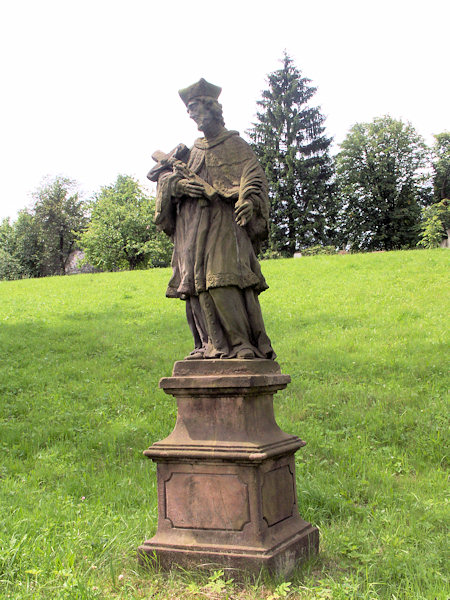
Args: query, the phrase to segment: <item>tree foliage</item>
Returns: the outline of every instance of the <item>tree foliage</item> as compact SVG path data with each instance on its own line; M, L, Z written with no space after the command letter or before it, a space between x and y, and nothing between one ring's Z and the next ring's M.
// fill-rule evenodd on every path
M434 193L434 201L439 202L445 199L450 199L450 132L444 132L434 136L435 138L435 143L433 147L433 163L434 177L433 181Z
M43 225L30 210L21 210L15 222L10 223L9 219L5 219L0 225L0 247L2 251L2 262L4 266L0 270L0 279L14 279L36 277L51 274L59 274L59 266L55 273L48 271L48 250L45 245L46 237L43 232Z
M10 222L10 218L4 218L0 223L0 247L6 252L10 252L12 246L13 228Z
M22 278L23 271L20 262L12 255L0 247L0 280L13 280Z
M339 234L342 245L348 245L355 250L390 250L413 246L417 243L421 210L421 206L429 202L424 171L427 165L427 149L422 139L410 124L406 124L389 116L374 119L371 123L360 123L353 126L341 146L341 150L337 157L337 188L340 204Z
M91 219L89 225L79 238L79 243L85 252L86 260L94 266L102 270L113 270L144 268L150 266L167 266L170 262L172 247L170 242L164 235L157 232L154 223L154 200L148 196L132 177L120 174L113 185L102 187L100 192L91 203Z
M31 212L24 210L19 212L18 218L13 224L13 255L17 259L21 266L21 276L26 278L33 277L38 277L47 274L59 274L59 269L54 273L46 273L45 260L47 253L45 246L45 237L42 230L42 224L34 216Z
M64 274L66 262L70 253L74 249L77 237L86 225L87 221L84 204L76 190L75 182L67 178L58 176L53 181L48 181L34 193L35 202L32 212L35 230L40 240L36 240L36 244L43 247L40 267L41 275L47 275ZM26 229L27 225L24 221L23 225Z
M450 199L445 199L440 202L435 203L422 209L422 222L420 238L418 245L427 248L437 248L447 236L450 229Z
M17 278L64 274L66 262L70 253L75 246L76 237L86 224L86 217L83 203L77 192L75 182L63 177L58 177L47 181L33 194L34 202L32 209L20 211L17 219L13 224L6 218L0 225L0 247L2 251L2 268L0 278Z
M0 225L0 280L9 280L21 278L23 271L22 267L18 259L14 255L14 228L8 219L3 219Z
M332 221L334 214L330 182L333 172L332 161L328 153L331 139L324 135L324 118L318 107L310 107L309 102L316 92L316 88L309 85L311 80L303 76L290 57L285 52L282 62L282 68L268 75L269 88L262 92L262 99L258 101L257 123L248 131L253 148L265 170L270 186L271 208L271 227L269 244L270 250L291 255L300 247L329 242L333 232Z

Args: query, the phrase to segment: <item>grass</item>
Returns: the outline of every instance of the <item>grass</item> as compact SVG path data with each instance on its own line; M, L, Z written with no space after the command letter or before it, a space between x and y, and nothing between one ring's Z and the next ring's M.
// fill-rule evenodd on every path
M448 355L446 324L448 312L448 250L417 251L317 257L263 262L263 270L271 288L260 297L266 324L283 372L291 374L293 383L274 399L280 428L306 439L307 447L297 453L297 481L301 516L321 528L321 553L294 573L288 582L266 578L235 585L226 572L161 574L139 570L135 557L136 547L156 531L156 466L142 456L142 450L171 431L176 415L174 400L157 388L159 378L170 374L172 363L191 350L190 336L185 320L183 303L164 298L168 269L0 282L0 599L76 600L196 598L263 599L443 599L449 596L446 561L447 488L446 447L448 428Z

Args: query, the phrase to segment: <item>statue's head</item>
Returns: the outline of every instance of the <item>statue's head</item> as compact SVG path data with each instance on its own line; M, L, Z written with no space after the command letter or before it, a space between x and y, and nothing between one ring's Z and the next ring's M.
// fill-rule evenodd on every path
M207 133L211 127L216 128L217 126L224 127L224 122L222 108L221 104L217 101L221 92L221 88L210 83L202 78L196 83L186 88L179 91L179 95L187 107L189 116L196 122L199 130Z

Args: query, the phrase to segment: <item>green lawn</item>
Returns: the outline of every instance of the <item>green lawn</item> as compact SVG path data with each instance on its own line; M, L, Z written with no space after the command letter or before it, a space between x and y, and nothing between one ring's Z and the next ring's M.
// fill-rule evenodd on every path
M301 515L321 529L321 551L318 557L290 576L290 585L264 578L246 585L229 583L227 574L172 573L169 577L139 570L135 557L136 547L155 532L157 507L155 465L141 455L143 449L172 431L176 414L174 400L157 388L159 378L171 373L172 363L192 350L182 302L163 297L170 270L95 274L0 283L0 599L60 599L221 598L386 599L446 599L449 595L446 562L447 423L449 279L449 250L419 251L327 256L263 262L263 271L271 288L260 297L265 321L283 372L292 375L292 385L274 398L279 427L306 440L308 445L297 453L297 481Z

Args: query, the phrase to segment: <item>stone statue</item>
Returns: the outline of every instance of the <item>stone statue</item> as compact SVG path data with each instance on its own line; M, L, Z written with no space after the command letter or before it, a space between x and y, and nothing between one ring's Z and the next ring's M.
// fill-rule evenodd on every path
M185 359L220 358L250 359L255 358L275 359L275 354L265 330L258 295L268 287L262 274L256 255L260 242L267 238L269 210L268 185L264 172L251 148L236 132L225 129L221 106L218 101L221 88L202 80L179 92L190 116L204 136L196 140L191 150L181 144L167 155L159 151L152 156L158 162L147 175L150 180L157 181L156 222L158 227L174 240L174 250L172 260L173 273L165 295L185 300L187 320L194 338L195 348Z

